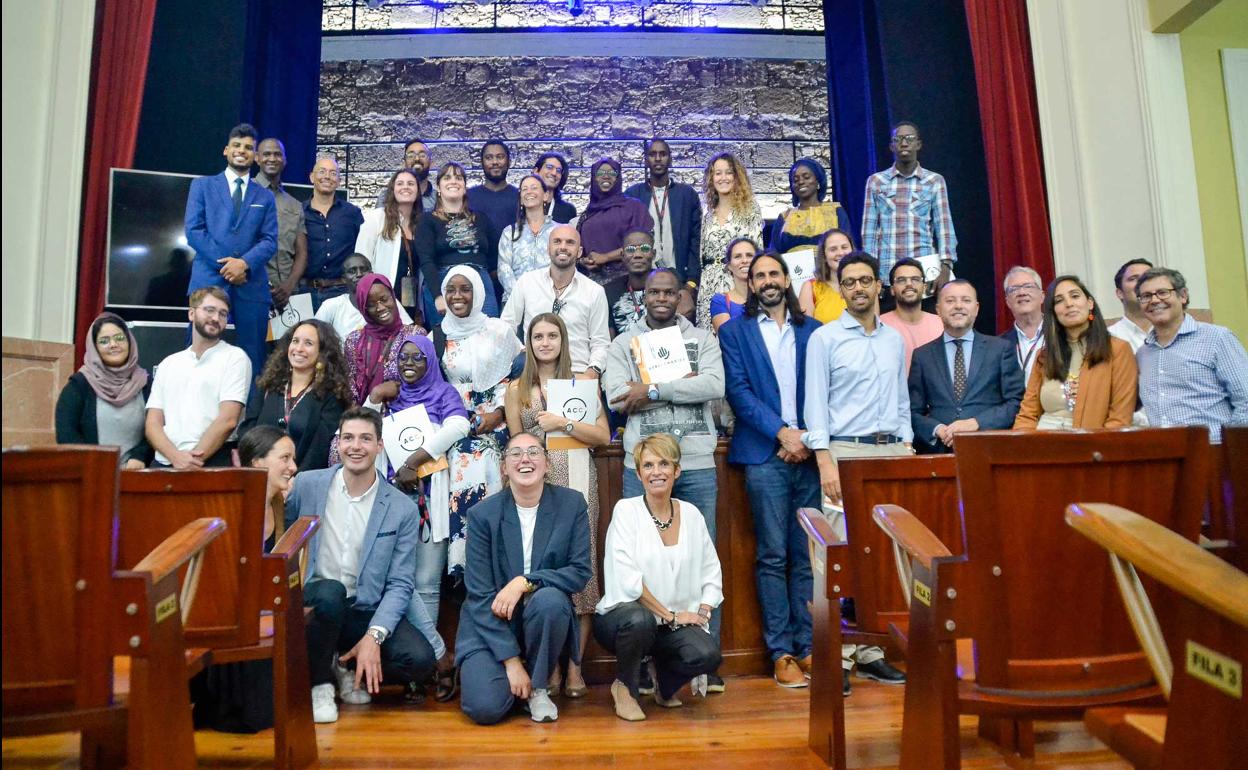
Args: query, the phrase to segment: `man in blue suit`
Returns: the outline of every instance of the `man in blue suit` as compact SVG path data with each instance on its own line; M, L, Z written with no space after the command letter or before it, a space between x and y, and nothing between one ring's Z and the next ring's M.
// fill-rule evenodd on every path
M944 327L942 337L915 349L908 380L912 423L916 448L926 453L940 453L952 451L957 433L983 430L1009 429L1013 424L1024 390L1024 383L1013 345L999 337L976 334L973 329L979 307L975 288L967 281L959 279L945 284L938 292L937 310Z
M737 419L729 450L729 461L743 465L755 524L757 547L757 587L763 614L765 642L773 661L775 682L783 687L806 687L811 664L812 626L807 604L812 592L812 574L805 534L797 522L796 511L804 507L820 509L822 498L818 469L812 451L807 447L803 415L807 342L820 322L803 314L792 286L786 262L771 252L755 256L749 268L750 293L744 315L723 325L719 333L725 372L725 393Z
M315 609L307 624L314 722L336 722L335 678L345 702L365 704L384 682L420 682L435 669L434 650L425 635L404 618L413 596L419 513L415 504L387 482L374 465L383 448L381 415L371 409L355 407L342 413L339 425L340 466L298 474L285 505L287 527L301 516L317 516L321 525L309 542L304 604ZM345 664L355 660L355 673L335 671L335 661Z
M250 179L250 170L255 158L258 133L252 126L244 123L231 129L223 154L228 166L222 174L194 179L191 185L185 213L185 233L188 244L195 252L187 295L205 286L218 286L228 291L238 344L251 359L253 372L262 372L266 357L266 339L271 297L266 266L277 248L278 224L275 199L271 192Z
M571 595L584 589L592 574L589 545L590 532L586 501L579 492L545 483L548 463L543 445L529 433L513 435L504 453L504 472L509 482L505 490L487 498L468 510L468 537L464 577L467 596L462 607L455 647L461 679L461 709L477 724L494 724L505 718L518 698L526 700L532 721L553 722L559 715L547 689L547 681L563 655L579 663L579 627L574 615Z

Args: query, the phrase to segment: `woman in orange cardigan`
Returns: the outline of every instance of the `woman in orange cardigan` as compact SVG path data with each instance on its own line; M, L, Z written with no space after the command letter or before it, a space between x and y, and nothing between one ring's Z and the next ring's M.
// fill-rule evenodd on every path
M1066 274L1055 279L1048 289L1043 306L1045 347L1038 355L1013 427L1017 429L1076 429L1125 427L1131 425L1137 401L1138 372L1136 360L1128 344L1110 335L1093 297L1078 277Z

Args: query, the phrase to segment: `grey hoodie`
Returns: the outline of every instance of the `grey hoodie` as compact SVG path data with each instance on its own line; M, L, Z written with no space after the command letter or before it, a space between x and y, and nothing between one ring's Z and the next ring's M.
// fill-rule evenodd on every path
M679 440L682 455L681 468L694 470L714 467L714 451L717 439L711 402L724 397L724 373L720 348L715 335L692 324L682 316L677 316L677 323L685 343L694 376L658 385L659 400L628 416L623 442L626 469L633 466L632 450L641 439L657 433L670 433ZM639 370L631 354L631 339L652 329L644 316L611 342L604 379L604 387L608 402L628 392L627 382L641 382Z

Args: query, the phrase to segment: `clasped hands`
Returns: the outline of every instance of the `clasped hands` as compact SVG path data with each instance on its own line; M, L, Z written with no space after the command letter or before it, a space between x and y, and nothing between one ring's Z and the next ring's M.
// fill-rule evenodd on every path
M248 269L247 263L242 259L235 257L225 257L217 260L217 264L222 265L218 273L232 285L240 285L246 282Z
M952 447L956 434L964 432L974 432L979 430L979 423L974 417L955 421L946 425L944 424L937 426L934 432L935 437L940 441L947 446Z

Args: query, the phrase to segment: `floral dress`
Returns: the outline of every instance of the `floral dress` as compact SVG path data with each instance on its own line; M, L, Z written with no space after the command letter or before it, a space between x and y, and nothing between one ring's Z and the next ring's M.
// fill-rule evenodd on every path
M725 264L725 253L729 242L740 237L749 237L760 245L763 221L757 202L751 201L749 210L744 216L734 211L725 223L719 224L713 209L708 210L704 215L702 227L701 256L701 279L698 291L696 325L707 330L712 329L710 307L711 298L715 295L729 291L734 284Z

